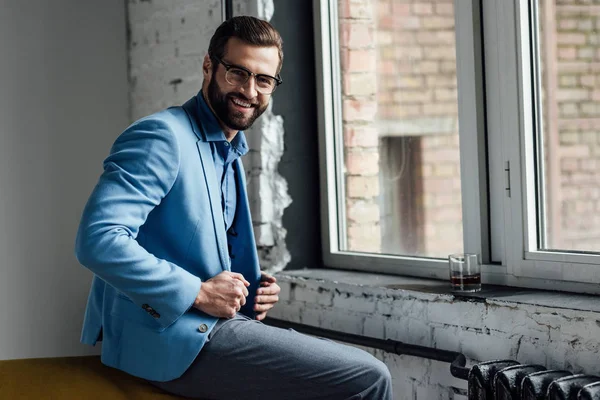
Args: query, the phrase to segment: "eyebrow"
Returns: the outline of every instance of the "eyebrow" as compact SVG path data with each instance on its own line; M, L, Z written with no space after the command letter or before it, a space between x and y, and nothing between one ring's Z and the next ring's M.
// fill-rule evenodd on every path
M252 73L258 76L264 76L276 79L277 80L278 80L281 79L276 76L280 74L278 74L275 76L267 74L259 73L255 73L249 69L245 67L232 63L230 63L223 59L220 60L231 67L234 67L240 69L241 69L247 72Z

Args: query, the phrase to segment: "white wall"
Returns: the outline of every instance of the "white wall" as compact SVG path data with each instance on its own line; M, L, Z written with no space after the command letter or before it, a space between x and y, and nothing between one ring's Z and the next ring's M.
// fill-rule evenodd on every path
M128 98L125 8L124 1L62 0L0 0L0 359L77 355L97 350L79 344L79 335L91 273L78 265L73 253L75 234L82 209L101 171L102 162L115 138L128 124Z

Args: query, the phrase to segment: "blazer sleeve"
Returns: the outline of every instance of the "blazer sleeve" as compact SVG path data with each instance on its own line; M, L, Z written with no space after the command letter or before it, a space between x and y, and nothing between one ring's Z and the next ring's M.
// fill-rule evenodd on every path
M191 307L200 289L201 283L200 279L179 266L153 255L140 246L136 240L140 228L145 222L148 215L170 191L178 174L179 164L179 148L175 137L166 123L158 119L145 119L137 122L124 131L115 142L108 157L104 162L104 170L84 209L76 239L75 252L79 262L105 281L125 294L140 307L146 304L153 308L160 316L155 320L163 327L167 327L173 323Z

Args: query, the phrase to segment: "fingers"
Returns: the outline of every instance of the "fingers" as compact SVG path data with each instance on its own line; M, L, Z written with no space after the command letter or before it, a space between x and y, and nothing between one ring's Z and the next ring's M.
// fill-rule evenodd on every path
M261 287L257 290L257 294L260 295L277 295L280 293L281 289L276 283L273 283L268 286Z
M243 297L247 297L249 294L249 292L246 286L241 283L241 282L238 281L236 282L240 290Z
M275 304L273 303L261 303L263 304L256 303L254 307L254 311L259 313L266 312L273 308Z
M230 276L241 281L246 287L250 286L250 283L245 279L243 275L239 273L229 272Z
M261 282L275 283L277 281L275 277L264 271L261 271Z
M263 313L256 314L255 318L257 319L255 320L261 321L265 318L267 314L266 312L261 312Z
M272 304L276 303L280 300L279 299L278 295L260 295L262 296L257 296L255 299L255 303L260 304Z

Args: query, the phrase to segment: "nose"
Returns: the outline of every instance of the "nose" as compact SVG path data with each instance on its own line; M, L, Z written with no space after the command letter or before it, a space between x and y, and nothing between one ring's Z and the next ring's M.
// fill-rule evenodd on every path
M250 76L246 83L241 86L241 91L245 94L248 99L252 99L256 97L258 94L255 77L254 76Z

